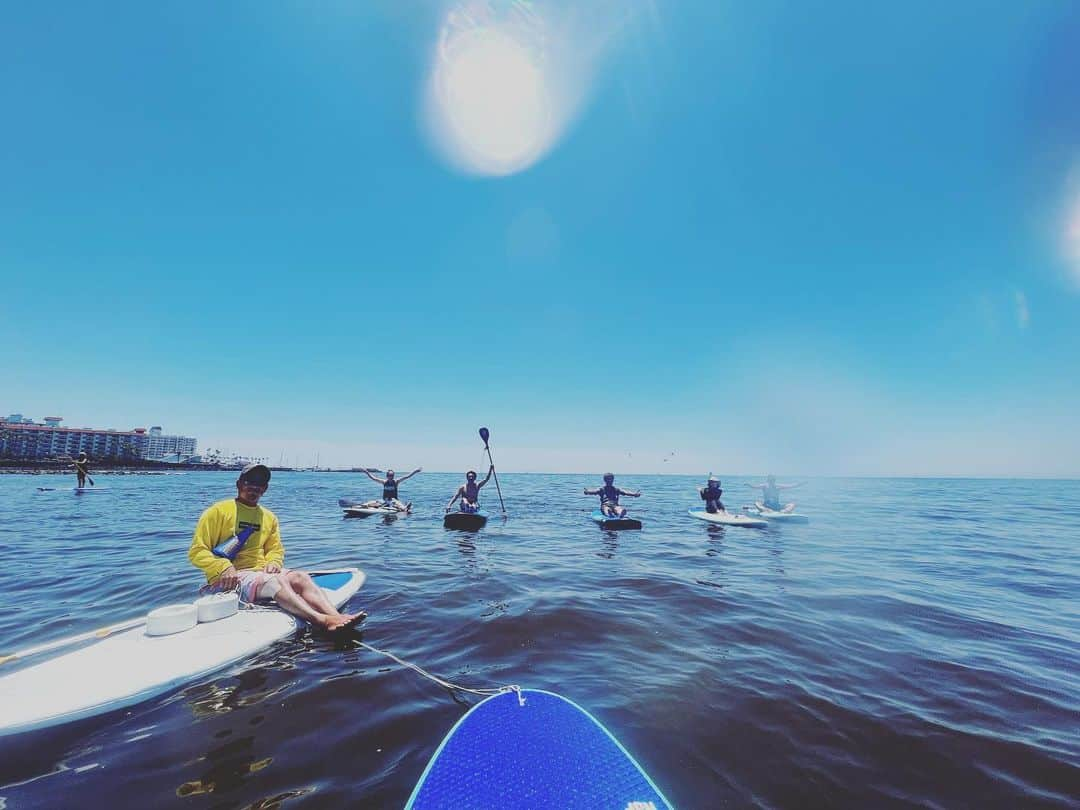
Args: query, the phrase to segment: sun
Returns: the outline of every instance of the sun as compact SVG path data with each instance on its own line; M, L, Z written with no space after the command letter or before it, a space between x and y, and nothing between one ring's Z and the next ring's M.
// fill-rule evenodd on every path
M469 172L490 175L507 175L528 167L541 157L553 140L554 121L553 94L546 74L542 33L535 18L524 26L519 20L503 21L493 18L482 20L451 15L438 42L429 91L428 114L438 139L455 163Z

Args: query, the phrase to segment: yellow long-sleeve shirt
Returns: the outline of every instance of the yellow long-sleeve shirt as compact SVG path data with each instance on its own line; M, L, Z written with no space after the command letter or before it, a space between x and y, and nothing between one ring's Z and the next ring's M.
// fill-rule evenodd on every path
M238 570L248 569L259 570L271 562L283 565L285 552L280 536L278 518L268 509L261 506L251 507L240 503L234 499L227 499L215 503L204 511L197 524L188 555L190 561L206 575L208 583L213 583L231 564ZM233 561L214 555L211 550L219 543L231 537L247 525L255 528Z

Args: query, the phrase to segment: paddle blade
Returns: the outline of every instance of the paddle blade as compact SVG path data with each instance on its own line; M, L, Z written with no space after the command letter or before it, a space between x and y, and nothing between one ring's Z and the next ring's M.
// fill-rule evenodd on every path
M486 446L488 443L490 434L488 429L485 427L481 427L479 430L479 434Z

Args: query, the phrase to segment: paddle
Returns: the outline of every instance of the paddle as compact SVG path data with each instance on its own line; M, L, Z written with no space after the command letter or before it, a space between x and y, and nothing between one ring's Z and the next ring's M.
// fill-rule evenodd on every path
M87 473L85 473L86 478L89 482L91 486L95 486L95 483L91 476ZM68 456L69 459L75 464L78 470L78 461L72 457Z
M145 616L118 624L109 626L74 636L33 647L4 656L0 656L0 666L13 660L22 659L38 654L92 639L103 639L114 633L133 628L145 624Z
M494 469L494 465L488 442L489 442L490 432L486 427L479 428L479 434L483 441L485 449L488 455L490 464ZM506 515L505 507L501 493L501 489L498 480L497 475L492 468L492 474L495 481L503 515Z

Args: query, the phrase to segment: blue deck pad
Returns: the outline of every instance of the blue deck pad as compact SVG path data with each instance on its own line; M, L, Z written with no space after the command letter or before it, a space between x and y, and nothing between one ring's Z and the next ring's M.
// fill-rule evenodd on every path
M349 582L352 576L351 572L335 572L331 573L315 573L311 575L314 582L319 586L328 590L337 590Z
M516 694L504 693L477 704L454 726L432 758L408 802L405 810L523 810L579 808L583 810L670 810L671 805L625 749L595 718L567 699L546 691L523 690L525 705L520 707Z

